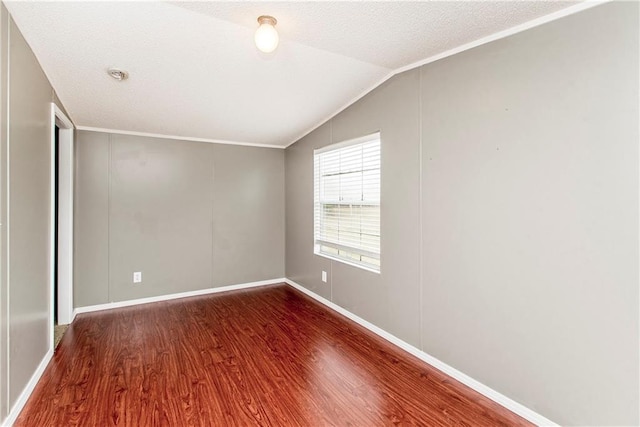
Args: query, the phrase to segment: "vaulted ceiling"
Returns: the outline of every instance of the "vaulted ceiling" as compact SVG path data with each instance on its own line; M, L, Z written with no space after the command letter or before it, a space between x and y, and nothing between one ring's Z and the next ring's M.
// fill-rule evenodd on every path
M6 2L7 6L73 120L77 126L208 140L285 147L313 129L398 70L475 41L571 6L573 2L537 1L481 2L477 1L377 2L360 1L276 2L113 2ZM257 17L263 14L276 16L281 39L279 48L272 54L261 54L252 42ZM112 66L130 72L130 78L122 83L111 79L106 72Z

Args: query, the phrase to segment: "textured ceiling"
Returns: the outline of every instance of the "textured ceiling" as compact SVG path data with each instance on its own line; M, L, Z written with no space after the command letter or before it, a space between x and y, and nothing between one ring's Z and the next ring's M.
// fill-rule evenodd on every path
M187 2L6 2L8 8L77 126L284 147L321 123L397 69L570 6L576 3L551 1L471 2ZM269 14L277 17L281 43L274 55L261 54L252 43L259 14ZM130 72L130 79L119 84L105 74L108 67L119 67Z

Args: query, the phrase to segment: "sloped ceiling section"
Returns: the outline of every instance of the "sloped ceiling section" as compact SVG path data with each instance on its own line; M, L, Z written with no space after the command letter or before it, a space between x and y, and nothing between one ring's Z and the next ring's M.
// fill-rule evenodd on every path
M462 45L570 6L575 3L550 1L472 2L148 2L6 2L7 6L77 126L156 134L214 141L285 147L330 117L364 92L371 89L397 69ZM269 14L277 18L282 43L272 55L261 54L252 43L258 15ZM105 73L109 67L118 67L130 72L130 78L123 82L114 81Z

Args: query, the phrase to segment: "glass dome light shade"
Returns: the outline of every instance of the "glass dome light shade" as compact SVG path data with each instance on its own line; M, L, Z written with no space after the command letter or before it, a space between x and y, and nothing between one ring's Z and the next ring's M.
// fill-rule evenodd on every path
M265 53L271 53L277 48L279 41L279 36L275 26L276 22L275 18L268 16L261 16L257 19L260 25L256 31L254 39L256 45L259 50Z

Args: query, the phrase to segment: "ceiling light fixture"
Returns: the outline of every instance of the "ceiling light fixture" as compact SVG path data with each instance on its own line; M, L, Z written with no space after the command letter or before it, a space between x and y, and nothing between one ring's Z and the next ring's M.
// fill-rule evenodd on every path
M110 76L116 80L121 81L126 80L128 77L128 73L125 71L119 69L113 68L111 68L107 71Z
M254 39L256 45L259 50L265 53L271 53L277 48L279 40L279 36L275 27L277 20L271 16L264 15L257 18L257 20L260 25L256 31Z

